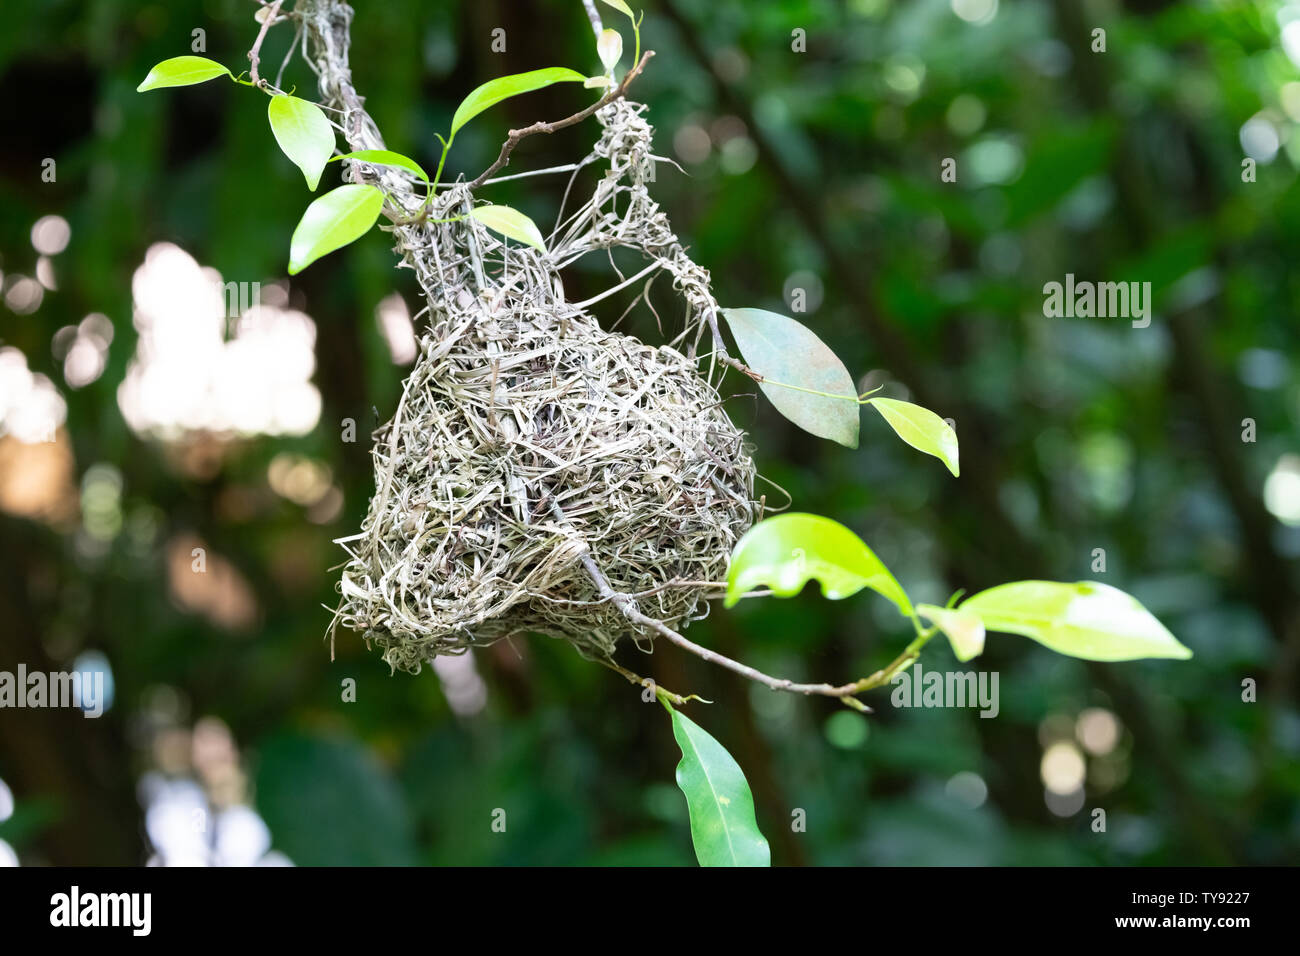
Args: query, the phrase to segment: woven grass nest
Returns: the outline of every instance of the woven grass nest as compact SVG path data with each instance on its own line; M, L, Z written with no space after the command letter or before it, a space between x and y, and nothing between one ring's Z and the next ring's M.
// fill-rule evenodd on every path
M604 135L587 163L609 164L594 196L551 236L546 253L503 241L474 220L395 229L404 265L414 268L429 300L430 325L394 416L374 434L375 491L360 533L341 541L350 556L342 571L336 620L363 633L392 668L413 672L434 657L532 632L565 639L587 658L608 660L625 637L647 651L655 631L635 622L600 589L588 566L594 564L613 591L632 597L639 612L677 630L708 612L707 598L718 595L732 547L760 513L754 497L755 466L743 431L731 422L715 385L716 366L695 353L708 293L708 274L689 261L644 187L651 167L650 132L638 105L622 101L600 111ZM669 344L655 346L603 328L591 313L565 300L559 269L594 249L633 245L671 274L687 305L688 329ZM449 218L475 201L462 183L437 196L431 218Z

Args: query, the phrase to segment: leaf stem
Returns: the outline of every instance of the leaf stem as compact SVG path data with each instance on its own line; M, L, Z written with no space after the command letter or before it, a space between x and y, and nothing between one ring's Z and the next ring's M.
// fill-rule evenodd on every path
M600 663L624 677L632 684L652 689L658 699L666 705L669 701L679 707L683 706L693 699L704 703L712 703L695 694L685 695L679 695L659 685L652 678L644 678L610 660L601 660Z
M870 404L872 400L866 397L873 394L881 389L883 385L857 396L830 393L777 381L770 378L760 376L758 380L764 383L806 393L834 399L840 399L854 402L859 405Z
M441 175L450 149L452 144L452 140L443 140L440 135L438 138L443 142L443 150L438 164L433 182L431 185L430 197L439 184Z

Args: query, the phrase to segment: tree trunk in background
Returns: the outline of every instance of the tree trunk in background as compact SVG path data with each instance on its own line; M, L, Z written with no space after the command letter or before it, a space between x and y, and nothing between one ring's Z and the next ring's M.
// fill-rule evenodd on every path
M33 844L40 857L23 851L21 862L45 862L57 865L138 865L146 859L142 836L142 812L136 801L131 754L124 732L121 706L116 706L98 718L86 719L78 709L0 709L0 776L11 789L19 808L48 810L51 818ZM56 564L46 552L54 540L51 534L22 520L0 518L0 535L7 544L0 554L0 669L13 671L22 662L29 673L65 670L71 663L51 660L43 646L41 630L42 611L31 598L29 583L32 570Z

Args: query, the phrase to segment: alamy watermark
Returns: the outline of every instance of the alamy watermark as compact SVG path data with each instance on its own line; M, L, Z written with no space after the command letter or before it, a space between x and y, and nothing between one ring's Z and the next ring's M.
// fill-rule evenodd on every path
M56 672L28 671L25 664L20 663L16 672L0 671L0 708L80 708L86 718L97 718L103 714L105 707L104 672L99 670L82 672Z
M955 708L979 707L980 718L995 718L999 712L999 672L960 672L924 671L919 660L912 668L896 675L891 682L895 686L890 698L892 706L900 708Z
M151 894L147 892L98 893L81 891L79 886L72 885L69 892L52 894L51 901L50 925L54 927L112 927L129 928L134 936L148 936L151 931Z
M1064 283L1052 281L1043 286L1044 302L1043 311L1044 317L1061 318L1131 318L1133 328L1144 328L1150 325L1152 300L1151 282L1106 282L1076 281L1073 273L1067 273Z
M236 319L242 316L254 308L261 307L261 282L242 282L228 281L221 284L221 293L224 314L226 318Z

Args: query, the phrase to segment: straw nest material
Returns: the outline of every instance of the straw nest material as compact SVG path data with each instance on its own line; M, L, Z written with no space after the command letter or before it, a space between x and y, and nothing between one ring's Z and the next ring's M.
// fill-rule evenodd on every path
M601 111L604 136L589 161L609 164L594 196L552 236L546 253L503 241L475 220L397 228L398 250L429 296L431 323L393 419L374 434L376 489L360 533L342 541L348 551L336 620L364 633L392 667L414 672L433 657L531 632L567 639L586 657L607 660L624 637L647 650L654 631L633 623L600 589L588 566L594 564L613 591L632 596L640 612L676 629L704 614L726 573L728 554L757 515L755 468L742 430L732 423L690 336L699 337L708 277L685 256L644 186L651 163L648 127L635 104L619 102ZM602 328L584 308L566 302L558 269L585 253L615 245L633 245L668 272L687 303L689 332L660 347ZM432 219L450 218L471 209L474 199L462 183L437 196Z

